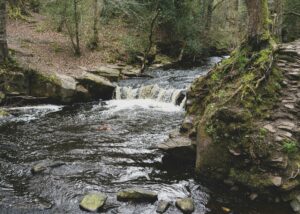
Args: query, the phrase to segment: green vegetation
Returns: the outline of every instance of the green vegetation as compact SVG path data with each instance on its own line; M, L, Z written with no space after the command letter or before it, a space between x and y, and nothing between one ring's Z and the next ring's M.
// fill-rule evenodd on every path
M294 141L287 139L286 138L283 142L283 146L282 147L284 151L285 152L289 154L291 154L295 153L299 151L298 147L298 143Z

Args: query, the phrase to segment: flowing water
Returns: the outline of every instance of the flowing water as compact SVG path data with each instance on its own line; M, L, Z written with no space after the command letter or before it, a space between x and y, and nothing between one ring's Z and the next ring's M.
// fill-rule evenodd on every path
M151 72L152 78L133 79L122 81L116 91L116 99L106 102L82 104L71 106L55 106L49 105L13 108L9 109L11 116L0 121L0 213L11 213L15 214L24 213L86 213L78 207L80 200L85 193L99 191L108 195L108 199L102 212L115 214L120 213L150 214L155 213L157 203L126 203L116 201L116 191L126 188L138 187L155 191L159 193L159 199L171 201L184 197L192 197L195 202L195 213L222 213L221 207L226 205L236 211L231 213L282 213L287 213L283 209L272 206L253 207L238 199L229 199L223 190L218 191L210 190L194 180L192 166L188 167L175 162L172 167L162 164L163 155L155 146L167 139L170 131L180 126L184 115L184 92L196 76L204 74L208 69L218 58L214 58L209 65L201 68L186 71L174 70L164 71L158 70ZM46 170L38 174L32 174L31 167L41 163L47 166ZM173 204L166 213L173 214L180 213Z

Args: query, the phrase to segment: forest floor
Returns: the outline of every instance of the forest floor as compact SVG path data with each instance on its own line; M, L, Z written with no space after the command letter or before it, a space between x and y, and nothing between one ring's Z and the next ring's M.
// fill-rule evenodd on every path
M87 48L82 40L81 49L82 55L79 57L74 56L70 40L67 34L63 32L59 33L54 30L54 27L49 24L46 17L39 14L31 14L33 15L26 20L9 20L7 26L8 43L9 47L15 55L17 60L22 66L26 66L43 72L50 73L54 72L69 75L76 76L82 73L83 70L80 67L90 68L97 67L101 65L109 63L114 64L122 63L122 61L115 60L120 56L124 55L124 51L116 37L123 35L125 29L123 29L116 25L105 26L107 30L104 35L104 30L100 29L99 38L101 44L98 51L92 51Z

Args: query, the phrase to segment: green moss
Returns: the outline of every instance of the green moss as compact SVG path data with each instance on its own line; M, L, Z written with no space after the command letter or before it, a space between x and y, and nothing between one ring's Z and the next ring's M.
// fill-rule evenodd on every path
M283 142L283 146L282 147L283 151L287 153L288 154L292 154L298 152L299 148L298 150L298 143L295 141L287 139L286 138Z
M4 110L0 108L0 118L4 117L9 116L9 113Z
M269 177L261 172L257 169L256 168L252 168L249 170L240 170L233 168L231 168L230 171L229 176L232 180L237 182L245 186L246 186L257 189L264 189L264 188L272 186L272 183Z

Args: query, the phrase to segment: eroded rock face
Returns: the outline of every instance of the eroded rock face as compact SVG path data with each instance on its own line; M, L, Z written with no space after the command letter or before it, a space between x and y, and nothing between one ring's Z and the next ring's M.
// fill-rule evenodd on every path
M115 86L107 79L103 77L99 76L89 73L84 73L81 77L77 78L76 78L79 83L79 84L88 89L88 90L92 97L94 97L99 99L103 99L105 100L110 99L114 96L113 95L115 88Z
M188 214L193 213L195 209L194 207L194 203L193 199L189 198L183 198L185 199L180 199L176 200L176 205L183 213Z
M135 189L126 189L118 192L117 195L117 200L122 201L136 201L149 202L153 202L157 200L158 194L155 192L150 191L142 189L138 189L134 188Z
M81 200L80 205L81 208L87 211L94 212L98 211L105 203L107 199L107 196L105 194L101 193L92 193L85 195L83 199Z
M20 103L23 101L34 102L61 103L66 104L71 103L88 101L100 99L108 99L112 98L115 87L108 79L92 74L86 73L77 79L70 76L59 74L45 74L32 70L27 71L13 72L0 72L0 82L6 83L0 89L2 92L0 101L4 99L13 101L15 100Z
M90 69L84 68L82 69L88 72L98 76L106 78L111 81L116 82L119 80L120 80L122 67L117 66L113 65L104 65L102 66Z

